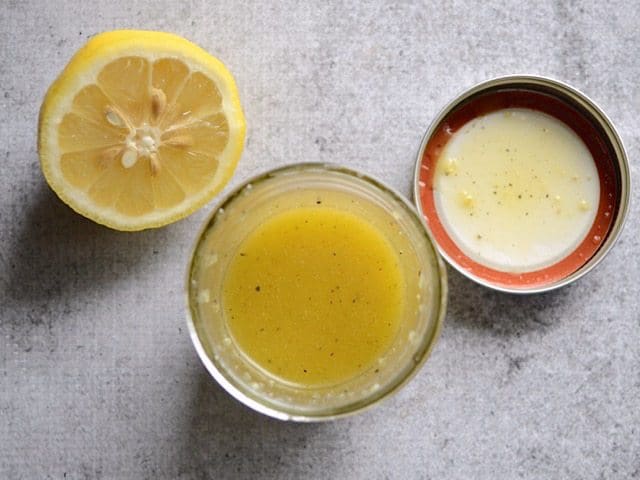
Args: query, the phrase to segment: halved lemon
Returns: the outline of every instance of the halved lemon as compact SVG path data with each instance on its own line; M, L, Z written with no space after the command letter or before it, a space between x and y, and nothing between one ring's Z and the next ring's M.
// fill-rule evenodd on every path
M61 199L79 213L97 222L118 230L139 230L162 226L187 216L208 202L230 179L243 149L245 132L245 123L234 79L221 62L191 42L170 33L143 31L113 31L97 35L78 51L47 93L40 111L38 145L42 169L48 183Z

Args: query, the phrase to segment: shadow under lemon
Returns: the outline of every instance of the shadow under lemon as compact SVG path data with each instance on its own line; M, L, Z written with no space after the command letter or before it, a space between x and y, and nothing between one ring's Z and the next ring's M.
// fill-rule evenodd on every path
M56 318L64 315L64 306L80 302L89 295L96 295L123 278L134 274L145 266L158 261L159 254L165 254L177 232L170 227L139 232L119 232L100 225L76 213L59 199L43 180L29 195L25 195L26 204L14 205L6 209L16 216L12 224L17 231L12 235L15 239L6 253L5 268L7 272L4 296L13 313L2 319L4 323L10 323L19 335L21 324L38 324L52 322Z

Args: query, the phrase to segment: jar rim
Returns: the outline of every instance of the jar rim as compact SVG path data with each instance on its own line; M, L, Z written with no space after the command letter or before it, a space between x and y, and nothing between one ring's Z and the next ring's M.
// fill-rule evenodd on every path
M445 265L425 224L425 220L406 198L380 180L343 166L327 163L305 162L285 165L258 174L244 181L222 198L205 220L197 235L190 255L186 274L185 291L187 310L187 325L192 342L201 360L214 379L231 395L245 405L263 414L279 419L306 422L331 420L351 415L372 407L396 391L414 376L428 357L439 335L446 311L447 299L447 278ZM399 380L395 378L376 395L371 398L357 399L329 412L310 413L306 410L302 413L277 406L258 396L252 395L237 385L225 374L224 369L214 363L205 349L202 338L196 326L196 313L191 292L194 269L197 262L196 257L209 229L214 227L218 215L226 210L240 194L263 182L286 175L304 174L314 172L335 174L363 182L373 191L386 195L399 205L402 209L420 228L420 233L424 235L425 244L430 248L429 256L433 258L436 269L433 276L438 279L439 297L433 312L433 331L421 343L420 357Z

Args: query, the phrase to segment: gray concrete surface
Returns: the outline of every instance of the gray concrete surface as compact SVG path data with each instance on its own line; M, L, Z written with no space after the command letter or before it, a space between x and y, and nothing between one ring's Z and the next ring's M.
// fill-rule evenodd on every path
M460 90L494 75L523 72L547 75L567 81L594 98L617 125L630 154L632 174L637 184L640 152L640 11L637 2L538 1L517 3L457 1L435 2L233 2L116 0L112 2L3 0L0 8L0 479L86 478L206 478L541 479L640 479L640 318L638 190L634 190L629 221L619 243L599 268L577 283L554 293L524 298L492 293L450 271L450 309L442 335L428 364L406 388L371 412L335 423L310 425L284 424L256 414L231 399L206 375L186 333L182 290L184 268L195 233L210 207L165 229L134 234L112 232L74 214L50 192L40 172L36 150L36 115L46 88L78 47L98 31L126 27L168 30L186 36L221 58L236 76L248 121L246 149L232 184L269 167L302 160L339 162L380 176L402 192L410 194L414 156L425 128L440 108Z

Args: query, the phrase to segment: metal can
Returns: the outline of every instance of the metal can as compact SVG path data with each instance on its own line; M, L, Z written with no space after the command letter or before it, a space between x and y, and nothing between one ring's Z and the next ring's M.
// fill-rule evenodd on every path
M622 142L612 123L601 109L583 93L562 82L544 77L525 75L514 75L487 80L465 91L442 109L425 133L416 160L414 184L414 198L418 211L424 216L429 230L440 252L451 266L470 279L482 285L499 291L522 294L543 292L562 287L580 278L599 264L615 243L622 229L628 210L630 191L630 176L627 156ZM555 118L571 129L584 143L593 158L599 181L599 196L592 223L588 223L587 233L567 253L548 264L528 269L522 268L505 269L491 264L473 252L456 237L442 218L442 203L436 183L438 163L454 135L471 121L493 112L512 111L510 109L529 109Z

